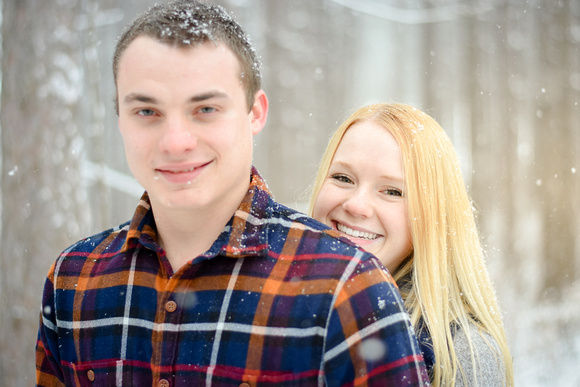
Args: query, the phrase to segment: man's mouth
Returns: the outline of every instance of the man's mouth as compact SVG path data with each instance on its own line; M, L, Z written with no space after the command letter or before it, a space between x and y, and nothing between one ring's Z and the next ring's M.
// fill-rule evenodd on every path
M157 174L156 178L162 176L169 182L175 184L190 184L196 180L197 178L205 169L212 161L202 164L197 164L177 166L172 166L162 167L155 170Z
M352 229L337 222L336 221L336 226L337 230L349 236L356 238L368 240L374 240L381 236L378 234L356 230Z
M193 172L196 168L197 167L192 167L188 169L178 170L163 170L164 173L176 174L183 173Z
M175 167L161 168L157 170L161 172L163 173L174 174L176 174L189 173L195 171L196 169L200 169L206 166L212 162L207 162L202 164L189 166L185 166L181 168Z

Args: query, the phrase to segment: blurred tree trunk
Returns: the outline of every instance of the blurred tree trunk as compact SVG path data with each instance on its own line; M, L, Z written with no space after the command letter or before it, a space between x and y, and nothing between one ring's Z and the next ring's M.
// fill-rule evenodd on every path
M578 150L578 92L574 92L571 86L571 75L578 72L578 48L564 44L576 25L572 22L570 4L565 2L559 5L546 3L539 25L541 39L537 43L542 56L544 83L536 85L541 91L540 97L535 100L536 107L538 142L537 163L540 189L543 193L542 208L542 222L544 226L544 260L542 264L544 294L539 298L551 302L565 299L569 288L577 279L574 265L570 264L575 251L575 246L578 235L575 225L579 213L573 212L574 203L578 202L578 196L573 196L575 183L578 179L571 171L574 166L575 155Z
M85 39L90 36L89 19L81 17L90 8L90 1L63 0L59 1L3 0L2 44L1 153L2 158L1 191L2 208L0 254L0 347L3 351L0 373L1 386L29 386L34 384L34 350L39 318L41 293L46 273L60 251L86 231L86 220L90 218L85 190L80 187L80 157L83 151L83 138L79 132L80 120L84 119L78 101L85 96L83 79L90 78L90 55L85 57L91 46Z
M315 174L321 156L326 146L331 133L337 125L332 119L340 120L342 117L333 117L329 114L342 100L346 93L344 78L349 64L342 60L348 48L350 31L343 27L351 24L343 9L325 8L323 2L293 0L282 2L264 2L261 24L265 26L263 47L258 47L268 64L262 71L270 102L270 108L267 128L256 138L257 145L254 158L256 166L266 178L277 200L290 205L307 200L303 196Z
M508 4L501 4L488 12L473 18L470 38L466 43L473 46L467 49L474 60L470 65L476 69L470 95L472 118L471 126L472 130L473 178L472 190L476 207L485 215L481 221L486 239L483 243L485 249L494 248L500 251L490 252L491 259L499 259L501 263L501 272L517 272L519 261L509 258L514 256L515 215L513 201L515 194L517 159L517 121L511 105L511 92L506 86L511 74L510 62L505 59L512 56L509 47L506 43L508 23L506 19Z

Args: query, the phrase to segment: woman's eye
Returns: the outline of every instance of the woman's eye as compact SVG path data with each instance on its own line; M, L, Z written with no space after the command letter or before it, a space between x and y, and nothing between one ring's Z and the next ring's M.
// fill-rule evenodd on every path
M391 196L399 196L399 197L403 196L401 190L394 188L389 188L383 191L383 192L388 195Z
M151 116L155 114L155 111L151 109L142 109L138 111L138 115L145 116Z
M336 180L344 183L348 183L348 184L352 183L352 180L348 177L344 175L338 174L334 174L336 175L332 175L331 177Z

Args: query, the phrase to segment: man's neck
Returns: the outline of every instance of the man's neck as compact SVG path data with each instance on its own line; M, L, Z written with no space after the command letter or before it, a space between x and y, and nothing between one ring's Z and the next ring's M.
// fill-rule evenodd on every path
M152 203L152 207L156 223L159 242L164 249L167 257L175 273L185 264L208 250L219 236L239 205L236 205L224 206L215 210L206 209L194 211L180 210L169 210L165 208L157 211Z

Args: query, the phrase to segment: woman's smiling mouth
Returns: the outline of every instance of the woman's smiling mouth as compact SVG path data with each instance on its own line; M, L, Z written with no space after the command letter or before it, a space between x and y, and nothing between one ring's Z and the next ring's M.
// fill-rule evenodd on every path
M336 229L341 232L348 236L355 238L369 240L374 240L380 237L381 235L369 232L365 232L357 230L355 230L335 221L336 227Z

